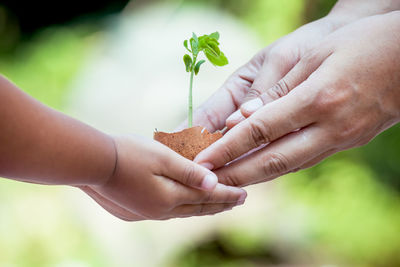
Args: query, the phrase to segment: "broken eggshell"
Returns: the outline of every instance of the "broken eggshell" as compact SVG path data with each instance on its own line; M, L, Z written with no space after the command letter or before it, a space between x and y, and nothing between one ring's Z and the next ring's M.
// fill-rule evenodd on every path
M156 130L154 133L154 140L158 141L163 144L167 146L176 152L188 159L192 160L203 150L219 139L223 136L222 132L218 131L214 133L209 133L206 128L199 126L188 128L178 132L172 133L160 132Z

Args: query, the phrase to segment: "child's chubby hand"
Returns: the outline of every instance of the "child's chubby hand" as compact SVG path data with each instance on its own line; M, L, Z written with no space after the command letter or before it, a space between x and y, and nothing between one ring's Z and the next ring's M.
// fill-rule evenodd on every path
M162 220L179 217L187 217L213 214L228 210L238 205L242 205L247 195L243 189L219 184L215 174L203 167L183 157L161 144L155 141L136 136L118 136L114 138L118 158L114 174L107 180L97 185L79 186L83 190L105 209L114 215L126 221L134 221L150 219L155 220Z

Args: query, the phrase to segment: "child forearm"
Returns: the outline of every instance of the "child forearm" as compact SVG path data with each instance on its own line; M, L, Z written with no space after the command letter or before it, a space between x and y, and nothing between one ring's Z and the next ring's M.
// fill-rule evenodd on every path
M45 106L20 90L14 85L1 76L0 77L0 176L28 182L48 184L67 184L71 185L98 184L107 180L113 173L116 160L116 154L113 138L93 128L54 110Z

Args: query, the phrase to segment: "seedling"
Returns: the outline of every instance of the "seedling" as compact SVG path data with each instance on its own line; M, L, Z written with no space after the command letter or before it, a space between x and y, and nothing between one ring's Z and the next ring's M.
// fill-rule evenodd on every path
M191 39L183 41L184 47L188 50L191 55L185 54L183 58L187 72L190 73L189 98L188 109L188 128L192 127L193 121L193 104L192 95L193 81L194 75L197 75L199 73L201 65L207 61L203 59L198 61L197 62L200 52L203 52L207 59L215 66L223 66L228 64L228 60L222 51L220 50L218 41L220 36L218 32L215 32L208 35L197 37L194 32Z
M190 75L189 97L188 128L178 132L170 133L155 131L154 134L154 139L165 145L186 158L192 160L196 157L196 155L209 146L217 140L222 137L222 131L217 131L211 134L203 126L193 127L192 128L193 116L192 92L194 75L198 75L201 65L206 61L204 59L197 61L201 51L211 63L216 66L223 66L229 63L224 54L219 49L219 32L215 32L209 35L205 35L198 37L193 33L192 38L183 42L184 46L189 52L189 54L185 54L183 58L186 68L186 70Z

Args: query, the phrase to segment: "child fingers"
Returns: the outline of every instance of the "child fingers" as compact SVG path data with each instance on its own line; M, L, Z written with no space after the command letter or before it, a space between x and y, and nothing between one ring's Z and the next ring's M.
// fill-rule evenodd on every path
M171 150L168 150L165 159L164 170L165 176L166 176L182 184L193 188L200 189L206 191L212 191L218 183L218 179L216 175L212 172L204 167L197 164L177 154Z
M198 190L188 188L188 190L181 190L179 198L179 204L232 204L239 205L243 204L247 196L247 192L243 189L235 187L223 185L224 184L218 184L212 192L206 192Z

